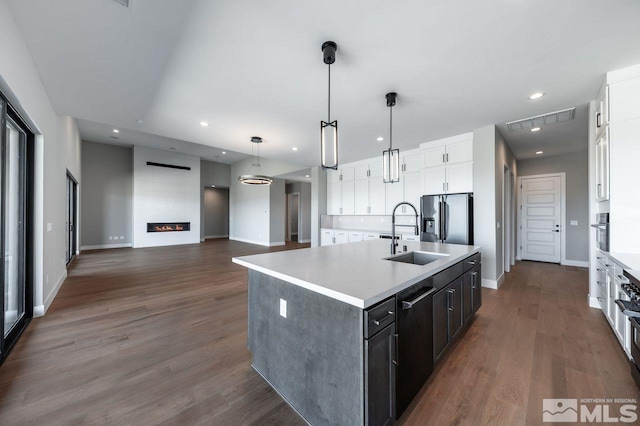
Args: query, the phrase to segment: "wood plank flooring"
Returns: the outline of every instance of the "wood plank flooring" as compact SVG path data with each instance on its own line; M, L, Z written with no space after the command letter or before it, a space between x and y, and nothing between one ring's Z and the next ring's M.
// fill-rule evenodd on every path
M123 249L82 253L73 263L66 281L45 317L34 319L0 370L0 425L39 424L126 424L303 425L303 421L250 366L250 353L246 347L246 327L247 269L231 263L230 257L309 246L295 243L279 248L267 248L225 240L212 240L196 245L142 249ZM444 359L398 424L541 424L543 398L640 398L629 372L624 355L601 312L587 307L587 274L585 269L520 261L499 291L483 289L483 305L470 328Z

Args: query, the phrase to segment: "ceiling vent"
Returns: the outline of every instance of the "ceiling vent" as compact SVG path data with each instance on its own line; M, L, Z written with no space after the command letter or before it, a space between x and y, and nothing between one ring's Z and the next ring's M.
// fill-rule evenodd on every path
M130 0L112 0L122 6L129 8Z
M575 107L562 110L544 114L531 117L506 123L507 126L510 131L525 130L529 130L536 127L542 127L547 125L569 121L575 119Z

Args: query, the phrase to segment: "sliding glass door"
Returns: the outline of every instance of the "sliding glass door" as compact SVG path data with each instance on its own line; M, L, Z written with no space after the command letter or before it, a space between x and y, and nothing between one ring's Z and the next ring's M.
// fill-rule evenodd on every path
M0 156L1 196L2 210L0 214L0 245L4 258L0 273L3 279L3 316L0 347L0 359L4 359L8 350L12 347L32 315L31 288L30 275L27 266L29 255L27 251L28 243L27 239L29 225L27 220L29 203L28 196L28 141L29 135L25 126L20 123L17 114L8 111L8 104L0 97L0 115L2 127Z

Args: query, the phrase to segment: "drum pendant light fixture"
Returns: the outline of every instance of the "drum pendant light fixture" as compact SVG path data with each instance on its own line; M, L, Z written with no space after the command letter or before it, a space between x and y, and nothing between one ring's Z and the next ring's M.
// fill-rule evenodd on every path
M249 169L249 173L256 168L256 174L248 174L242 175L238 177L238 181L246 185L270 185L274 180L270 177L263 175L261 169L259 148L262 141L261 137L254 136L250 139L253 144L252 149L252 163Z
M392 149L392 110L396 103L397 93L391 92L386 94L386 99L387 107L389 107L390 115L389 148L388 150L383 151L383 183L394 183L400 181L399 175L400 169L400 160L399 149Z
M338 125L337 120L331 121L330 114L331 88L331 80L330 67L335 61L335 55L337 48L336 42L328 41L322 44L323 57L324 63L328 65L328 117L327 121L321 121L321 164L323 169L338 169Z

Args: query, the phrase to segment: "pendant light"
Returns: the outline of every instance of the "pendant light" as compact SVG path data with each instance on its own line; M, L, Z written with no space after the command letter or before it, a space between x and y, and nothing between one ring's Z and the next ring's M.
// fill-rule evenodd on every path
M387 107L389 107L390 114L389 149L384 151L383 152L383 183L394 183L400 181L399 173L400 171L400 160L399 149L392 149L392 110L396 103L397 93L391 92L386 94L386 99Z
M273 178L260 174L262 173L261 169L260 160L259 148L262 141L261 137L255 136L251 138L252 146L252 163L248 171L254 170L255 167L258 173L254 174L248 174L242 175L238 177L238 181L246 185L269 185L273 182Z
M331 80L330 67L335 61L335 55L337 48L336 42L328 41L322 45L324 63L328 65L328 117L327 121L321 121L321 164L323 169L338 169L338 127L337 120L331 121L330 114L331 86Z

